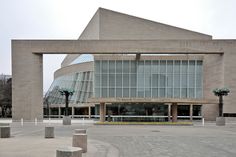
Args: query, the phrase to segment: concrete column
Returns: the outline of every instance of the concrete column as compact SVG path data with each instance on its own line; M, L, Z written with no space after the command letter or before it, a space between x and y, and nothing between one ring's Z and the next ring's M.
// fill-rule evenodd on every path
M88 109L89 119L91 119L91 106L89 106Z
M105 122L105 103L100 103L100 122Z
M194 120L193 119L193 104L190 104L190 121Z
M43 101L43 59L42 54L38 54L32 53L32 42L28 41L14 41L13 39L12 44L12 121L20 121L22 117L25 121L34 121L37 117L38 121L43 121L43 109L42 111Z
M171 119L171 104L168 104L168 120L170 123Z
M72 105L72 114L71 116L73 119L74 115L74 107Z
M177 115L178 117L177 108L177 103L173 103L172 106L172 122L177 122Z
M61 107L59 107L59 118L61 118Z

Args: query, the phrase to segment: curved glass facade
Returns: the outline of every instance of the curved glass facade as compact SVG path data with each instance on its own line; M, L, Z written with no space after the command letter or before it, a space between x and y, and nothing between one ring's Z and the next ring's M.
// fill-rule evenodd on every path
M81 63L94 61L94 56L91 54L82 54L78 56L74 61L69 64L71 65Z
M202 80L202 60L141 60L137 61L133 60L96 60L94 65L95 73L95 97L134 97L147 98L145 97L154 98L202 98L202 91L203 87Z
M49 104L64 104L65 102L65 96L62 96L59 91L61 88L71 89L75 91L72 97L70 97L70 104L74 104L83 103L87 101L87 99L93 95L93 73L92 71L89 71L85 72L80 72L66 75L56 78L54 81L46 94L47 100Z

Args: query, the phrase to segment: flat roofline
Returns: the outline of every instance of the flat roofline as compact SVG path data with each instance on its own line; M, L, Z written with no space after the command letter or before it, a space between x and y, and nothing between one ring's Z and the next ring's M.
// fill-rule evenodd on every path
M207 41L199 40L12 40L12 47L17 48L24 48L32 53L37 54L85 54L83 53L90 54L224 54L224 50L222 48L222 42L218 41L211 40ZM236 43L232 41L225 41L224 44L232 44Z

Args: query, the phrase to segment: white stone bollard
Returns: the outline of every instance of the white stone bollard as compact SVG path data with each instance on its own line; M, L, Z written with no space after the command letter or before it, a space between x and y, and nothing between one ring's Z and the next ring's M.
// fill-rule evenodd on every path
M74 130L75 134L86 134L86 129L76 129Z
M10 138L10 126L0 126L0 138Z
M23 118L21 118L21 126L23 126Z
M206 125L205 124L205 121L203 117L202 119L202 126Z
M85 153L87 152L87 135L85 134L73 134L72 145L74 147L78 147L82 148L82 152Z
M37 118L35 118L35 124L37 127Z
M82 149L77 147L63 147L65 148L60 148L56 150L56 157L82 157Z
M54 138L54 127L50 126L51 127L47 126L45 128L45 138Z

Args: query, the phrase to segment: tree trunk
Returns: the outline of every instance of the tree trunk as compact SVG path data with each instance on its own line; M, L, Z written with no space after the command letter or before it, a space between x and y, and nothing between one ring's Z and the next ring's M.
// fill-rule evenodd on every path
M66 100L65 105L66 105L65 108L65 116L68 116L68 100L69 94L66 94L65 97L65 102Z
M219 97L219 117L223 117L223 96L221 94Z

